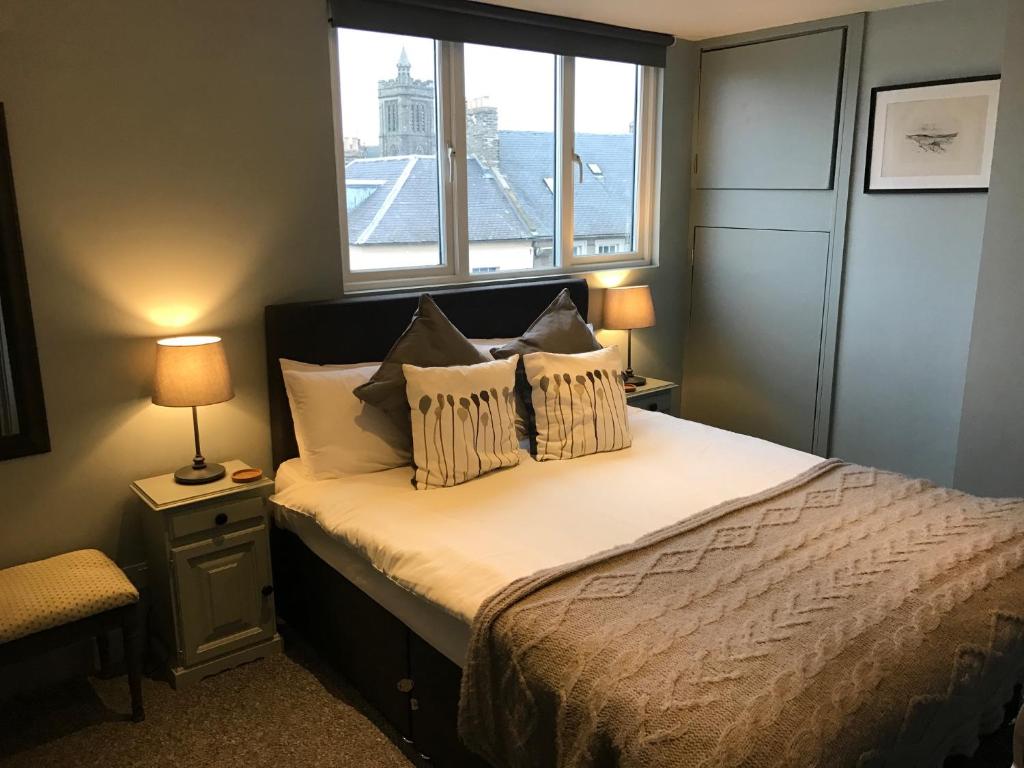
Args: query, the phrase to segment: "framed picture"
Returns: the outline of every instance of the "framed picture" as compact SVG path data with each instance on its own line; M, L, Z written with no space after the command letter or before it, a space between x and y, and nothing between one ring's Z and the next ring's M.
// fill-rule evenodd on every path
M995 76L881 87L872 90L865 188L866 193L894 192L987 191L991 172L1001 78Z

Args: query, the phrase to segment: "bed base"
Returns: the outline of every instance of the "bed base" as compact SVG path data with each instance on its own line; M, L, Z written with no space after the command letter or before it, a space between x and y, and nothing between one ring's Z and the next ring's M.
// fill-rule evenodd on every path
M270 533L277 612L400 733L403 739L415 746L423 759L443 768L487 768L488 764L465 748L457 736L457 712L462 670L311 551L296 534L273 525Z

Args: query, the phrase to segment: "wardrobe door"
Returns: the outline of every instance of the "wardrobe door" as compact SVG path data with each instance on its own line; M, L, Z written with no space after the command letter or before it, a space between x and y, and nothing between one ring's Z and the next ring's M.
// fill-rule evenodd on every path
M684 417L810 452L827 452L836 327L855 107L863 17L853 17L706 43L702 46L692 212L691 316L684 358L682 409Z
M689 356L699 361L687 379L688 418L807 451L811 450L818 377L818 352L821 340L825 277L829 240L828 233L705 228L697 230L694 258Z

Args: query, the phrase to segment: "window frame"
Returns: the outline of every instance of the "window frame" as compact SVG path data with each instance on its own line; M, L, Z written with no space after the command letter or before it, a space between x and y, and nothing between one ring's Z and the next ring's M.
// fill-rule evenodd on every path
M344 151L344 106L341 99L339 36L342 28L333 28L329 36L336 175L337 179L343 290L346 294L393 289L528 279L657 265L656 210L658 205L663 71L659 68L637 64L637 110L634 135L634 180L633 231L634 249L613 254L574 254L573 223L574 153L574 57L556 56L555 177L555 196L554 266L492 272L471 272L469 260L465 90L463 44L433 40L435 52L435 108L439 203L439 264L430 266L351 270L350 257Z

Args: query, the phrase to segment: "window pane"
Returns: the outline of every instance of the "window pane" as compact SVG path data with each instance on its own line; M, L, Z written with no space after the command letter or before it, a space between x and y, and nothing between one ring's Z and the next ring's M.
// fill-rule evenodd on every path
M440 234L439 177L437 162L436 78L434 42L423 38L341 29L338 38L342 123L345 160L345 193L348 216L350 268L355 271L436 266L441 263Z
M574 250L582 250L581 255L604 255L634 251L635 142L638 70L636 65L577 58L575 62L575 150L583 166L574 166Z
M555 91L556 57L547 54L468 44L464 46L466 113L469 253L470 270L475 274L553 266L554 262L555 170Z

